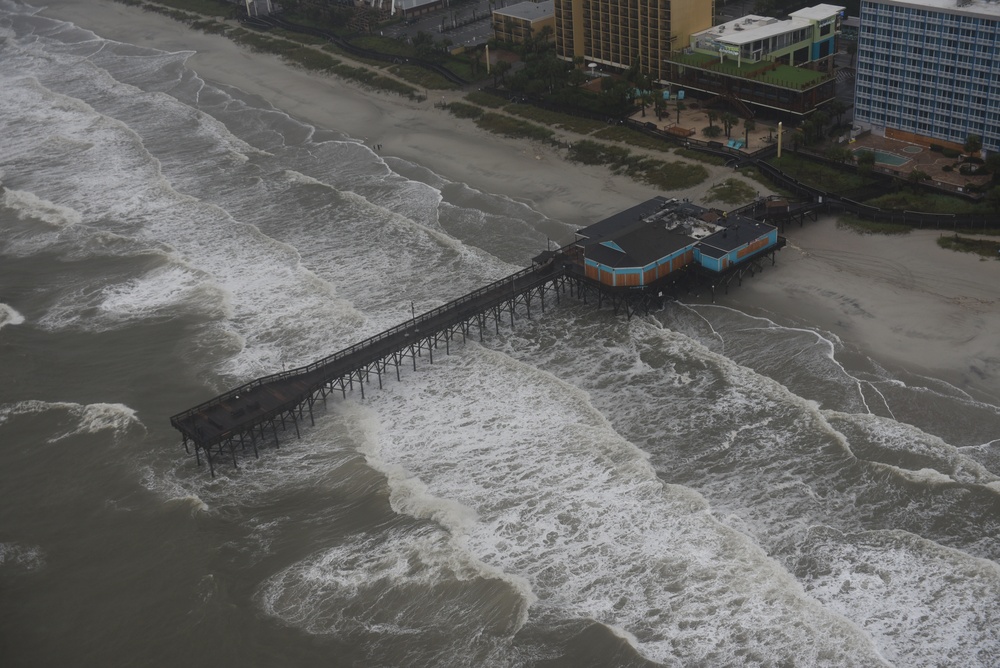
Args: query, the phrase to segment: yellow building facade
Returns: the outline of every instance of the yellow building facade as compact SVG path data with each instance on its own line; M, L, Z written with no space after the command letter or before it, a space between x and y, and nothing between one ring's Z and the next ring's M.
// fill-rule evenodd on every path
M493 10L492 19L494 34L497 40L501 42L523 43L530 37L537 37L546 26L553 31L555 27L554 8L553 0L544 0L540 2L524 2L506 7Z
M683 50L688 45L689 35L712 27L715 5L713 0L554 0L556 53L562 58L571 61L581 57L590 63L595 63L625 70L637 62L641 71L650 75L652 80L665 83L671 79L671 64L668 57L671 52Z

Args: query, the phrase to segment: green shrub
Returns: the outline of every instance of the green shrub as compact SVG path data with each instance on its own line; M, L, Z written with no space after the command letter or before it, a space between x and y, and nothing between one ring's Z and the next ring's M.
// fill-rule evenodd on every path
M944 147L935 144L931 144L929 147L930 150L934 152L942 152Z
M465 96L467 100L480 106L494 108L500 108L508 104L507 99L479 91L472 91Z
M962 154L958 151L953 149L947 148L943 148L941 152L945 157L950 158L957 158Z
M844 214L837 221L837 228L850 230L860 234L900 235L912 233L913 228L903 224L882 222L868 221L849 214Z
M449 104L445 107L455 116L461 118L478 118L482 116L485 110L477 106L460 102L454 102Z
M954 168L953 165L947 164L942 166L942 170L946 172L952 172Z

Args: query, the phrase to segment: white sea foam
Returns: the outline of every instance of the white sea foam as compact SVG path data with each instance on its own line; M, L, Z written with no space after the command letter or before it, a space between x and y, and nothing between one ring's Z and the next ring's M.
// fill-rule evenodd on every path
M201 499L195 495L187 495L185 496L172 498L167 501L168 505L176 505L189 508L192 515L209 511L209 506Z
M637 637L637 649L651 659L714 662L746 660L763 652L802 658L802 651L841 657L875 656L866 638L844 620L827 614L802 596L795 582L745 538L719 525L706 511L703 499L682 487L664 486L642 452L618 437L601 416L593 411L584 393L513 363L506 356L481 350L476 355L466 352L372 398L382 430L367 445L369 461L389 477L394 508L411 516L433 518L452 535L453 548L530 585L538 614L595 619ZM713 650L701 643L706 634L718 640ZM306 617L323 614L320 598Z
M862 459L883 464L912 480L930 483L954 483L978 485L988 485L998 481L998 477L976 461L935 435L925 433L917 427L872 415L855 415L833 412L827 412L827 419L852 445L852 451Z
M227 295L206 280L205 274L180 265L166 265L153 270L142 276L116 285L111 285L103 289L99 308L102 314L117 322L136 320L145 320L171 315L171 307L180 304L197 303L205 309L222 309L218 316L231 316Z
M995 605L987 603L1000 599L1000 568L995 562L975 558L902 531L879 531L844 534L828 528L815 528L802 550L810 556L804 585L807 591L829 607L853 619L874 637L884 656L896 665L919 665L990 666L1000 654L1000 641L995 632L1000 616Z
M14 211L22 219L35 219L57 227L64 227L79 224L83 218L77 210L55 204L41 198L30 192L6 189L0 197L0 204Z
M37 571L43 568L45 564L45 552L38 546L26 545L16 542L0 542L0 569L11 569L28 572Z
M0 406L0 425L14 417L25 415L34 415L49 412L62 412L72 419L68 424L60 420L54 423L56 433L48 438L48 442L53 443L63 440L77 434L94 433L107 430L114 432L117 438L134 428L146 429L134 410L123 404L96 403L86 404L67 402L47 402L35 400L29 400Z
M0 329L6 326L23 324L25 320L24 316L8 304L0 303Z

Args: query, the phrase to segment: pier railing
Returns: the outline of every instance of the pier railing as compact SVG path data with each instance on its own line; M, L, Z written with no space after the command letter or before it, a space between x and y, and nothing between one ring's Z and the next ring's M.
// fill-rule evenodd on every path
M475 304L480 312L490 307L492 302L483 303L483 299L492 293L496 295L496 301L500 302L507 298L509 285L511 292L524 291L552 279L552 272L540 273L538 267L528 267L397 325L310 364L257 378L174 416L170 419L175 425L207 409L225 402L260 386L315 373L322 378L320 371L346 359L379 350L379 343L393 339L398 340L408 338L419 339L434 332L419 332L419 325L433 321L438 325L448 325L446 315L464 314L463 306ZM536 276L537 280L523 281L530 276ZM324 380L316 380L317 387L323 384Z

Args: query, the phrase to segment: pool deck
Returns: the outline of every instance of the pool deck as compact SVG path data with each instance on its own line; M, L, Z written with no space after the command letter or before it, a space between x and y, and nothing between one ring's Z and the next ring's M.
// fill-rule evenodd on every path
M943 171L942 167L946 165L954 165L958 163L958 158L947 158L941 153L907 142L870 134L858 138L850 146L851 150L866 149L890 153L909 160L898 167L877 162L877 166L888 172L904 177L914 170L919 170L928 174L932 181L948 189L956 189L965 187L971 183L980 185L989 181L991 176L966 176L959 173L957 169L950 172ZM920 152L911 152L913 148L919 148Z

